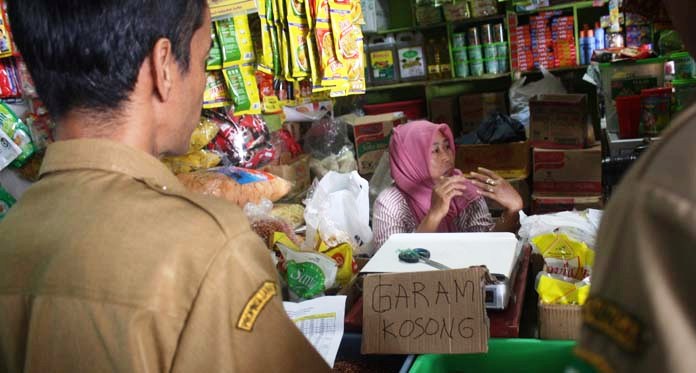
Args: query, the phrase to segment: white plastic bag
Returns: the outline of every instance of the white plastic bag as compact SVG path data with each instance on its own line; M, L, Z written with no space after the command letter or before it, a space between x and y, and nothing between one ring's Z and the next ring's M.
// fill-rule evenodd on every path
M382 191L390 187L395 183L391 175L390 166L390 161L389 152L385 151L380 159L372 177L369 182L369 188L370 206L373 206L377 198Z
M589 247L596 250L596 238L599 226L602 216L602 210L589 209L582 211L567 211L551 214L527 216L523 213L520 213L520 221L521 227L518 234L520 237L520 242L528 242L533 238L539 235L556 232L557 233L564 233L573 239L584 243Z
M530 119L529 104L530 99L541 94L563 94L567 92L562 83L560 78L556 77L545 68L540 67L543 77L542 79L525 85L526 77L514 81L510 88L509 94L510 98L510 109L511 117L520 121L525 127L529 126Z
M348 243L354 248L354 254L370 254L372 243L372 231L369 225L369 183L355 171L348 173L339 173L331 171L324 176L317 184L310 197L306 202L305 217L307 228L303 250L313 250L319 241L323 241L330 247L334 247L342 243Z

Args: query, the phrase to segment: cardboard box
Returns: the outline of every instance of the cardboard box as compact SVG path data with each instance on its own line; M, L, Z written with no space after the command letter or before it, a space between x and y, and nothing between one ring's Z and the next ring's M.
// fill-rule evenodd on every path
M364 280L364 297L362 354L483 353L488 351L489 322L484 305L483 289L485 268L473 268L392 274L367 275Z
M455 138L459 137L462 133L462 128L457 97L451 96L449 97L440 97L432 98L429 102L430 121L434 123L444 123L449 126Z
M582 307L575 305L556 305L546 304L539 302L539 335L540 339L560 340L578 340L582 324Z
M522 199L523 203L523 209L527 212L529 208L531 203L531 194L529 182L530 181L526 178L509 179L508 181L512 186L520 195ZM487 198L486 200L489 210L496 213L504 211L503 207L496 202Z
M298 195L304 192L309 188L311 181L310 175L309 158L309 154L303 154L297 158L297 159L286 165L272 165L266 166L263 170L293 183L292 188L288 194L290 196Z
M363 32L375 32L389 28L388 27L388 13L389 9L387 0L360 0L360 1L365 23L362 27Z
M589 142L588 130L589 120L586 95L567 94L565 95L540 95L530 99L530 139L533 146L549 148L584 148Z
M364 174L369 174L374 172L383 153L388 148L392 128L398 125L406 123L407 119L402 112L383 114L359 117L352 114L342 117L351 127L349 134L355 146L359 173Z
M515 143L495 144L459 145L456 150L455 159L455 167L465 173L474 171L479 167L483 167L495 171L502 177L508 179L513 179L526 178L530 172L530 155L528 142L513 142Z
M602 195L582 196L553 196L532 194L532 201L531 212L534 214L538 214L553 213L562 211L583 210L591 208L594 209L603 209L603 199Z
M480 93L463 95L459 97L459 104L462 128L463 133L467 133L477 129L483 120L487 118L490 113L497 110L507 115L506 95L505 92L492 92L490 93Z
M538 194L557 195L602 195L602 157L600 145L591 148L583 149L549 149L533 148L533 191Z

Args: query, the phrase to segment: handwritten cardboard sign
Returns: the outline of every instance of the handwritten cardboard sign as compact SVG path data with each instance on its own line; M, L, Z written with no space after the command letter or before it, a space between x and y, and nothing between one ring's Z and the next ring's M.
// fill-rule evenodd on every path
M458 353L479 353L486 352L489 333L489 323L484 304L484 280L485 268L468 268L463 269L393 274L378 274L365 277L363 297L364 301L362 353L387 354Z

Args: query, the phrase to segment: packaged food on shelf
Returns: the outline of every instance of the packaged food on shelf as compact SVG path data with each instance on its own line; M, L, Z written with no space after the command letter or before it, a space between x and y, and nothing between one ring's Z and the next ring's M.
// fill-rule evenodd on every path
M273 241L275 233L282 233L296 245L299 245L299 241L294 232L294 229L289 222L281 218L276 217L271 213L274 207L272 202L267 199L263 199L257 203L250 202L245 205L243 210L249 220L252 229L263 241L269 248L273 248Z
M426 57L425 59L423 36L417 32L404 32L396 35L397 43L397 53L399 65L399 70L401 81L422 80L427 77Z
M220 130L208 148L216 151L223 155L223 161L225 165L230 165L254 169L259 168L273 161L276 157L276 150L272 143L269 130L261 116L251 115L246 115L239 117L224 117L218 114L209 113L210 119L216 123Z
M231 105L232 103L222 71L216 70L214 71L208 71L206 75L206 87L204 93L203 109L207 109L218 108Z
M656 137L669 125L671 118L671 114L672 88L657 88L653 89L641 90L641 111L640 132L642 136Z
M255 61L254 51L248 21L248 17L246 14L238 15L215 22L215 26L222 57L222 67L228 67L237 64Z
M0 101L0 133L0 154L3 161L0 161L0 169L6 167L8 163L15 167L21 167L35 152L35 147L31 137L31 132L24 122L20 120L5 102Z
M262 108L258 88L256 82L254 63L251 64L233 65L223 70L223 73L227 87L232 98L235 116L239 116L249 114L261 114Z
M398 83L400 79L399 70L399 60L397 56L395 39L393 34L374 36L370 39L368 50L369 57L368 61L372 84L377 85Z
M15 198L0 186L0 222L6 216L10 209L16 202Z

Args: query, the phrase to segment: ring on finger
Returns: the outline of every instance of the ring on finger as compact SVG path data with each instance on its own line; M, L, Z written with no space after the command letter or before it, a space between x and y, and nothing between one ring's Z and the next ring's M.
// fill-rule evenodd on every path
M489 177L486 181L486 184L494 186L497 184L496 181L490 178Z
M493 187L489 187L487 188L488 192L492 193L494 192L494 188Z

